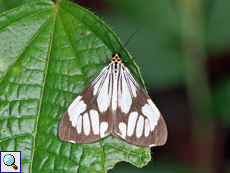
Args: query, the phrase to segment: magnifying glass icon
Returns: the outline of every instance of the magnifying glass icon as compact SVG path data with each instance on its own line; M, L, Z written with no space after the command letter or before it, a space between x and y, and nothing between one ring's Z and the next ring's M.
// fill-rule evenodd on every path
M4 164L8 166L12 166L16 171L18 168L15 164L15 159L13 155L9 154L8 154L4 156L3 160Z

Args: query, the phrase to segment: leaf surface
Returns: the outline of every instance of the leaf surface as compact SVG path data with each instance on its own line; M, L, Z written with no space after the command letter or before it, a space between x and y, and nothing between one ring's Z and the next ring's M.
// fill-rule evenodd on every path
M116 50L120 50L121 44L119 40L112 31L105 24L89 11L71 2L65 1L55 4L51 1L45 0L39 1L32 1L28 3L0 15L0 129L0 151L22 151L22 172L107 172L107 170L113 168L116 163L120 161L126 161L138 167L146 165L151 159L149 147L141 147L130 144L120 139L110 136L97 142L89 144L74 144L60 141L58 135L58 125L63 114L70 104L91 80L106 64L105 60L107 55L110 60L112 52L105 34L98 22L102 24L107 32ZM144 85L137 66L133 62L127 65L144 87ZM132 59L126 50L122 52L122 59Z

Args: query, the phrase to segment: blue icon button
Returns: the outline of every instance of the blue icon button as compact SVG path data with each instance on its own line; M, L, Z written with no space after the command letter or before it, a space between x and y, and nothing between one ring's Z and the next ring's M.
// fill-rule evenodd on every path
M13 155L9 154L8 154L4 156L3 160L5 164L5 165L10 166L12 166L16 171L18 168L15 164L15 159Z
M21 151L0 151L0 173L21 173L22 169L21 171Z

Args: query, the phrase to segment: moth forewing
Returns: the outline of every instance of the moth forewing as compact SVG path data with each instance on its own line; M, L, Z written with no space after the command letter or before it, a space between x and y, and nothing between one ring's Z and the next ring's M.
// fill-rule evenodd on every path
M98 96L102 93L101 90L105 84L107 78L109 74L109 66L106 66L98 73L78 96L70 105L64 114L60 122L59 127L59 137L62 141L66 141L76 143L89 143L94 142L109 135L112 130L112 123L111 110L109 106L105 107L103 103L99 103ZM100 111L100 104L104 106L103 111Z
M116 135L127 141L136 145L147 146L153 146L162 145L166 143L167 137L167 128L163 118L161 114L146 92L141 85L132 74L126 66L122 66L120 73L121 74L119 79L118 86L118 106L117 111L115 115L114 122L114 130Z

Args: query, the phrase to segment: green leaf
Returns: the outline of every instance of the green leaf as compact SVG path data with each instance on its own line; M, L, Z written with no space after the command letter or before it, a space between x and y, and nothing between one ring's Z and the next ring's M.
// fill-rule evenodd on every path
M110 57L112 54L110 46L104 32L98 22L102 24L107 32L116 50L120 49L121 43L110 28L89 11L71 2L65 1L55 4L52 1L44 0L30 2L0 15L0 36L1 40L0 45L0 151L22 151L22 172L106 172L113 167L117 162L124 161L129 162L137 167L141 167L147 164L151 159L149 147L141 147L130 144L120 139L110 136L97 142L89 144L74 144L60 141L58 135L58 125L63 114L69 105L88 83L106 64L105 62L106 56ZM137 66L133 62L127 65L144 87L144 85ZM122 53L122 58L130 61L131 57L125 49Z
M25 3L29 1L32 1L30 0L0 0L0 13L4 12L5 11L16 7Z

